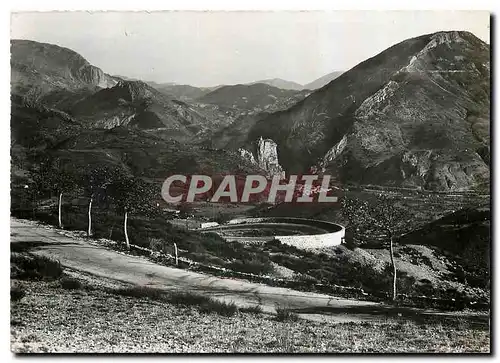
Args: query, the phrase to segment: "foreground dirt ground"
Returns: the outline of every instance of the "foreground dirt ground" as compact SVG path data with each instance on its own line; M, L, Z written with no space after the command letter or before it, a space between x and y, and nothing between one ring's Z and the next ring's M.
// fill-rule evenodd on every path
M118 296L100 288L104 285L93 282L93 289L64 290L58 282L12 281L25 289L26 297L11 304L11 350L16 353L78 352L93 353L124 352L192 353L273 352L277 353L298 352L336 353L359 352L489 352L489 330L487 324L473 324L459 316L444 321L430 320L423 324L396 317L382 322L323 323L305 320L278 322L274 315L237 312L233 317L226 317L211 313L201 313L194 307L181 307L144 298Z

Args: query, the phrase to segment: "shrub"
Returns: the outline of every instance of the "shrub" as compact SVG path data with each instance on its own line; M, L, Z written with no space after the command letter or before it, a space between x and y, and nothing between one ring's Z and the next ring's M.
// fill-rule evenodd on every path
M228 222L231 218L231 216L225 215L223 213L219 212L213 219L214 222L216 222L220 224L224 224Z
M60 283L62 288L64 289L71 290L77 290L82 288L82 283L78 280L73 278L67 277L62 279L61 279Z
M276 320L281 322L286 321L297 321L299 317L298 318L298 314L295 313L288 308L286 307L281 307L277 306L276 309L277 314L276 319Z
M260 305L254 305L252 306L241 308L240 309L241 312L253 314L259 314L263 313L263 311Z
M11 254L11 262L16 268L16 274L15 278L24 279L29 279L42 280L40 279L51 280L58 279L62 274L63 270L59 261L43 256L36 255L16 254Z
M164 252L164 241L158 238L150 238L149 243L149 248L154 251L159 251Z
M209 265L215 265L224 267L227 263L222 259L209 253L198 253L194 252L192 253L187 253L183 255L185 257L198 262Z
M233 316L238 310L237 306L233 302L227 303L216 300L209 297L196 294L189 292L179 292L175 291L165 292L161 290L144 286L134 286L112 290L109 292L124 296L139 298L146 298L165 302L176 305L185 306L194 306L198 307L199 311L206 313L216 313L223 316Z
M208 303L211 299L208 297L196 294L189 292L170 292L167 298L168 302L176 305L191 306L199 306L203 304Z
M272 269L272 265L268 261L264 262L255 260L247 260L243 261L238 259L228 264L228 268L232 270L246 273L250 273L258 275L269 273Z
M280 252L290 254L300 254L300 255L305 253L305 251L301 250L294 246L288 245L283 243L279 240L278 239L274 239L272 240L267 242L262 246L266 249L270 249L273 252Z
M215 313L220 315L229 317L234 315L238 310L237 305L233 302L229 303L223 302L213 299L209 299L209 301L201 305L200 311L206 313Z
M308 271L308 274L313 277L317 279L322 281L335 282L338 280L336 274L326 269L321 268L323 269L312 269Z
M25 290L20 286L14 286L12 287L11 288L10 296L11 298L11 302L20 301L26 294Z
M271 256L272 261L295 271L301 273L306 273L309 267L310 267L305 258L301 258L282 253Z
M148 298L152 300L164 300L164 292L158 289L148 287L144 286L133 286L131 287L121 288L112 290L112 292L119 295L124 296L139 298Z

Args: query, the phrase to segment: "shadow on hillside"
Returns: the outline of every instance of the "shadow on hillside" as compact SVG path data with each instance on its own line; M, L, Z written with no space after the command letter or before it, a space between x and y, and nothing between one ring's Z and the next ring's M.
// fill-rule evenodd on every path
M439 323L448 324L458 324L466 322L470 324L481 328L488 327L490 318L489 315L468 314L466 313L457 314L452 312L444 312L436 310L426 310L409 307L402 307L387 305L380 305L376 306L354 306L332 307L311 307L300 309L292 309L295 313L304 314L344 315L356 315L377 317L409 319L419 324Z
M43 247L48 246L54 246L55 244L56 243L49 242L45 242L37 240L27 240L23 241L12 241L10 244L10 251L12 252L16 252L20 253L40 249ZM65 245L74 245L71 243L57 243L58 246Z

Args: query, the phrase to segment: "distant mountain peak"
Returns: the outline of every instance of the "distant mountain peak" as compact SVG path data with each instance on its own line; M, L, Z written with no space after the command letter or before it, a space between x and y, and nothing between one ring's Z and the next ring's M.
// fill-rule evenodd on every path
M198 98L198 102L218 105L224 107L244 109L254 112L258 112L275 110L277 105L282 104L277 108L282 109L282 106L291 104L305 97L306 92L278 88L265 83L254 83L252 84L240 84L223 86Z
M295 82L284 80L280 78L271 78L273 79L268 79L260 80L255 82L249 83L249 85L261 83L265 84L282 89L287 90L302 90L304 89L303 85L300 84Z
M313 90L318 89L324 86L340 76L340 75L345 72L341 71L334 71L321 77L303 86L305 88L303 89L308 89Z

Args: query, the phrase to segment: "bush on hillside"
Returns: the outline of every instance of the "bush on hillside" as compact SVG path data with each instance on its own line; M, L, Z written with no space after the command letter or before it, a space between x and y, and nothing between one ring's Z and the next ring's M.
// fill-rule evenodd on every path
M26 291L20 286L13 286L11 287L10 296L11 302L15 302L19 301L26 296Z
M15 265L15 275L10 278L41 280L54 280L62 276L63 269L58 261L45 256L26 254L11 254L11 265Z

